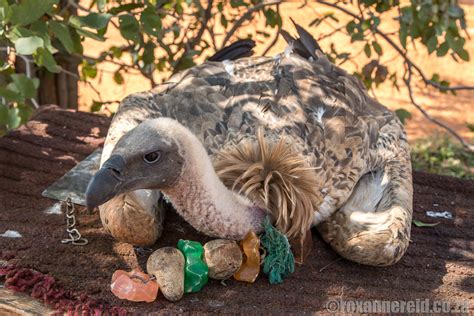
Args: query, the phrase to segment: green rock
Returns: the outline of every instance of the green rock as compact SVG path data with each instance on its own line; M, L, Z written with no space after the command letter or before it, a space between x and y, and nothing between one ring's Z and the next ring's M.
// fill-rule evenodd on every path
M185 293L189 293L196 292L200 291L204 285L208 282L208 267L203 260L204 248L199 242L187 240L179 240L177 246L182 252L185 258L185 274L184 287Z

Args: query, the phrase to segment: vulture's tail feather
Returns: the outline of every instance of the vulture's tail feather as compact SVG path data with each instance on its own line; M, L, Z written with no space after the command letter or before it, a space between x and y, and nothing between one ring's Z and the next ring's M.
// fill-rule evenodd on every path
M240 40L227 46L223 48L217 52L212 56L207 59L210 61L216 61L221 62L225 60L235 60L240 58L252 56L253 52L252 50L255 46L255 41L248 39Z

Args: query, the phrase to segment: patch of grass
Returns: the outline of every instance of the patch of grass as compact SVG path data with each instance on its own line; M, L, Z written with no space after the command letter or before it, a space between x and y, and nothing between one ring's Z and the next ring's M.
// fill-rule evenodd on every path
M460 144L455 142L445 134L437 134L426 138L418 140L411 145L411 154L413 169L423 171L467 179L474 179L474 153L467 152Z

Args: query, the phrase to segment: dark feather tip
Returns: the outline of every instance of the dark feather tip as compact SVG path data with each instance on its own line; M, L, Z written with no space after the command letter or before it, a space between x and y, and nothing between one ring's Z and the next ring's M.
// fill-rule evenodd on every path
M221 62L225 60L236 60L240 58L252 56L253 52L252 50L256 45L254 41L249 39L240 40L227 46L223 48L217 52L212 56L207 59L210 61L219 61Z

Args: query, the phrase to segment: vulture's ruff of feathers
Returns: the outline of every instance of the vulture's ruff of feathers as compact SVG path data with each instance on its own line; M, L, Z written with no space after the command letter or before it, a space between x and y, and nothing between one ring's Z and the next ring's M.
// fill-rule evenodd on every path
M303 28L296 26L299 38L295 38L286 32L281 33L289 43L289 49L274 57L239 58L248 55L254 44L248 41L236 43L213 56L211 61L176 74L166 83L149 92L135 94L124 99L111 125L105 144L101 163L106 164L117 149L117 143L136 130L149 119L167 117L187 128L196 138L194 145L203 147L214 165L213 170L229 190L272 214L277 227L291 237L303 235L310 226L316 226L325 240L343 257L360 263L372 265L389 265L398 261L406 251L410 237L412 210L412 188L410 156L406 136L402 125L393 113L368 96L360 81L329 62L316 41ZM133 192L123 192L99 207L103 224L118 240L145 245L153 244L161 234L163 217L162 208L157 204L158 196L157 191L144 188ZM192 217L193 205L200 206L199 197L193 196L197 202L186 204L192 209L176 210L200 231L213 235L211 228L220 225L223 230L220 237L226 238L226 228L232 229L235 224L232 213L218 218L205 210ZM193 166L188 166L186 176L193 177ZM189 184L181 178L179 184L183 189Z
M237 146L231 146L218 153L214 165L217 173L226 186L239 193L243 194L253 201L257 201L274 216L277 228L292 239L300 235L304 237L313 220L314 213L321 202L320 195L315 192L316 175L304 157L297 152L286 140L284 135L277 144L265 141L261 128L257 133L257 142L245 141Z

